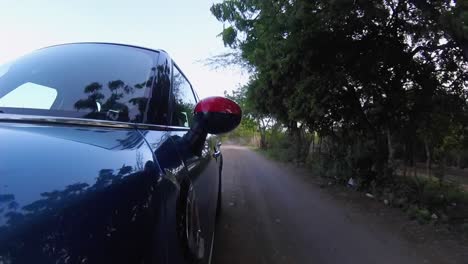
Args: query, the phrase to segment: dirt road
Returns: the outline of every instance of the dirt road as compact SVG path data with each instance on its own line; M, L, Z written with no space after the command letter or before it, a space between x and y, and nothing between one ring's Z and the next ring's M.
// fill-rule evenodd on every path
M343 204L328 193L299 175L292 175L291 168L267 159L261 155L246 148L234 146L223 146L224 163L223 180L223 209L215 240L213 263L217 264L242 263L357 263L361 264L376 263L445 263L440 259L434 259L418 250L409 242L396 232L380 227L364 216L344 208Z

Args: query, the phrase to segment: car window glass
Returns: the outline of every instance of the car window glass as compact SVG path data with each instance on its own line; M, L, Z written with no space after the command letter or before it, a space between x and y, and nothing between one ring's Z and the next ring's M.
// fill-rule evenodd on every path
M0 107L28 108L35 109L43 109L47 110L50 109L57 97L57 93L56 89L41 85L28 82L21 85L15 89L11 91L0 99ZM34 100L28 100L28 98L34 98Z
M154 54L149 51L131 47L116 45L86 43L88 44L72 44L56 46L42 49L22 57L3 67L0 66L0 99L4 105L0 105L0 111L5 113L85 118L127 122L142 122L144 117L151 79L154 72ZM55 97L51 106L52 94L46 87L53 88L55 92ZM24 96L27 90L30 96ZM39 100L45 100L42 104ZM37 97L32 95L41 95Z
M174 109L172 117L172 125L177 126L188 127L191 125L193 118L193 110L195 106L196 102L191 86L187 79L183 75L175 66L173 69L173 80L172 89L174 97Z
M0 65L0 78L7 73L10 67L10 63L5 63L7 64Z

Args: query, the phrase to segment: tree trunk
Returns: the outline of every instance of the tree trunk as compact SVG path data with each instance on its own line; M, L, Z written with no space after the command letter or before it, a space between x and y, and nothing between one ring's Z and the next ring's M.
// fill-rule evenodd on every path
M315 151L315 146L316 148L315 143L315 132L313 132L312 136L312 140L311 144L312 148L312 153L316 152Z
M386 163L387 161L385 154L386 147L385 137L381 134L376 136L376 141L375 164L376 178L380 180L385 178L386 174L385 169L387 165Z
M431 160L432 160L431 156L431 152L428 139L425 136L424 139L424 143L426 155L426 172L429 177L431 174Z
M404 149L403 154L404 152L403 161L403 177L406 177L407 173L407 165L408 161L407 156L407 148L405 143L404 145Z
M438 176L440 185L442 185L444 181L445 177L445 172L447 164L447 159L445 153L444 154L442 160L441 158L440 171Z
M318 150L319 156L321 154L322 142L322 137L319 137L319 143Z
M266 149L267 145L266 144L266 132L264 130L260 130L260 148L262 149Z
M313 159L313 155L315 150L315 142L314 144L315 138L314 133L312 133L312 137L311 141L309 145L306 161L311 161Z
M392 171L394 168L394 148L392 140L392 138L391 134L390 129L387 129L387 136L388 154L388 159L387 164L388 162L388 166Z
M300 161L302 160L301 153L301 147L302 143L300 127L298 129L297 122L293 121L291 121L289 125L290 132L293 139L293 147L295 154L295 161Z
M414 148L415 150L414 144L415 144L413 140L410 144L409 161L409 165L410 163L411 168L413 168L413 177L416 177L416 162L414 162L415 158L414 157Z
M261 149L265 149L267 148L266 135L266 125L264 119L260 118L259 120L259 124L260 140L260 147Z

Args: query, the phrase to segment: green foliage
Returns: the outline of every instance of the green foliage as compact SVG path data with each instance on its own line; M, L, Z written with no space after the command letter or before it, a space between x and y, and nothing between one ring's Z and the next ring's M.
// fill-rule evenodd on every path
M464 191L454 184L442 183L436 179L424 177L395 177L391 184L387 184L385 188L389 190L394 198L392 204L398 207L407 207L406 211L410 218L416 219L420 222L424 223L430 220L430 216L434 213L439 216L443 216L452 222L459 222L460 219L468 219L468 207L465 206L468 204L468 193Z
M431 218L431 214L429 211L429 210L422 208L418 208L418 206L412 205L408 208L407 213L410 218L410 219L414 219L418 221L419 223L423 224L429 222Z
M358 144L367 144L371 146L369 150L376 173L380 177L387 175L386 171L391 171L394 149L400 146L404 151L405 162L413 163L415 141L426 142L428 152L440 152L441 157L458 145L460 132L467 126L466 109L467 63L460 40L466 34L463 26L455 31L449 30L447 24L464 21L466 16L464 3L452 4L452 0L440 0L427 2L413 1L350 1L270 0L256 1L226 0L211 7L212 14L226 26L222 34L224 43L239 52L243 61L253 69L252 79L244 89L252 114L267 115L286 125L299 122L324 137L329 136L335 141L349 146L331 148L339 153L328 153L335 159L347 159L341 152L349 150L351 156L360 154L353 152ZM351 160L333 167L347 169L355 163ZM358 136L361 142L351 139L350 134Z
M227 27L229 28L224 29L222 33L222 37L223 41L225 44L230 46L233 47L236 40L237 35L237 31L232 27Z
M250 139L251 138L255 137L257 129L256 130L256 125L255 121L248 117L241 119L241 122L237 128L233 131L228 134L227 137L231 139L242 138Z
M258 130L259 122L255 119L255 115L253 115L252 111L246 97L246 87L239 87L238 89L231 92L230 94L225 91L224 96L236 102L241 107L242 111L242 119L240 125L233 131L226 135L227 138L236 140L242 138L248 141L252 141L252 139L258 136Z
M464 212L468 210L449 208L451 203L468 204L467 194L445 180L445 168L450 165L463 166L462 158L468 148L468 92L468 5L466 1L439 0L425 1L379 0L375 1L283 0L226 0L211 7L212 14L225 26L222 35L224 44L232 48L238 59L236 63L247 65L252 74L249 83L231 95L242 103L246 113L256 124L270 155L281 160L297 161L311 140L300 133L307 130L309 135L313 134L315 146L307 156L307 161L320 175L344 182L351 177L355 178L363 189L392 193L397 204L414 204L409 213L421 222L428 221L429 212L439 212L453 218L455 211ZM430 170L433 162L437 164L436 179L430 177L401 177L396 173L398 165L413 166L422 160ZM271 118L285 130L274 131L273 127L264 123Z
M468 223L464 223L462 226L462 230L467 236L468 234Z
M289 137L284 133L277 129L271 129L267 134L267 139L270 143L267 150L267 154L272 158L278 160L286 162L290 162L294 161L295 157L295 152L294 146Z

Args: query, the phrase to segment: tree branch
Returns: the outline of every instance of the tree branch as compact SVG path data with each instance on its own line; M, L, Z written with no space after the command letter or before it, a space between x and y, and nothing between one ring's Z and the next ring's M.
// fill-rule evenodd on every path
M443 49L449 47L453 47L454 45L455 44L451 41L450 41L446 43L447 44L432 46L419 46L413 49L410 54L411 56L412 57L416 55L418 53L422 51L433 52L437 50Z

